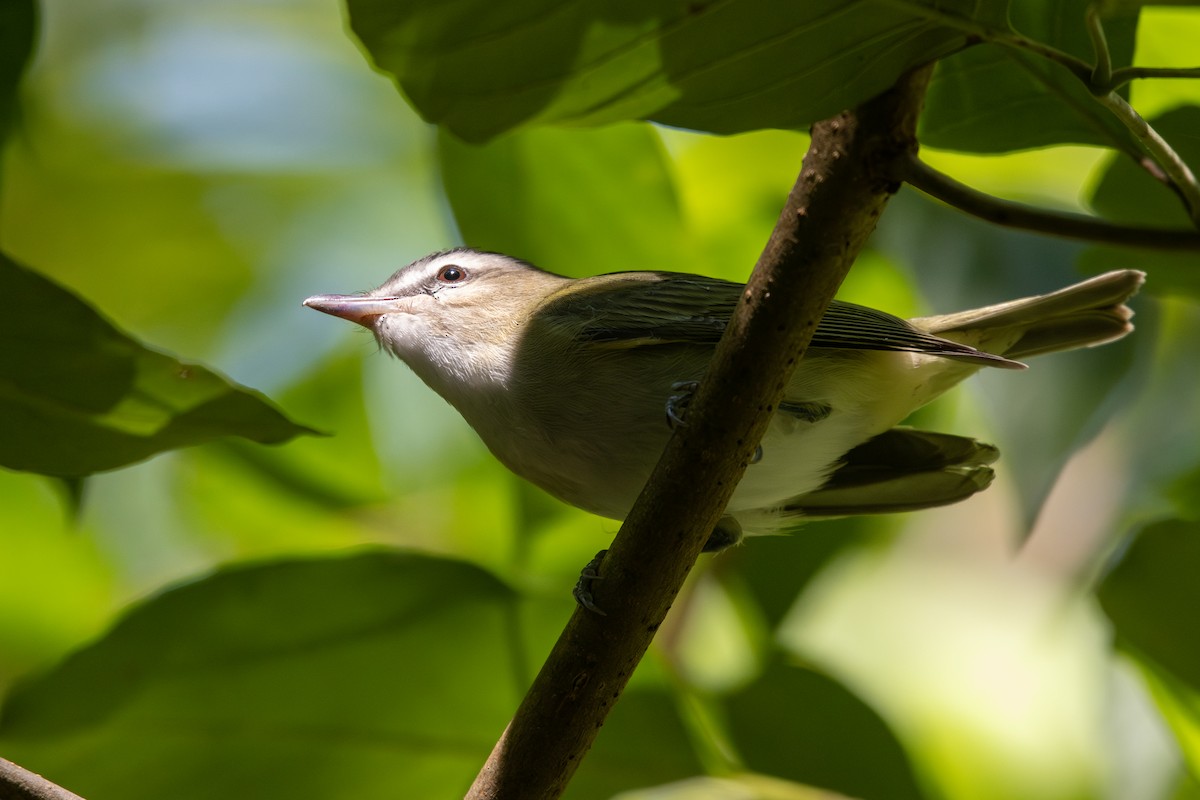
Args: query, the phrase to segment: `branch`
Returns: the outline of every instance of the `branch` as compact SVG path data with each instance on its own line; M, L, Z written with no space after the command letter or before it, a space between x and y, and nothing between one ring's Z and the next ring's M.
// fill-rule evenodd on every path
M1193 79L1200 78L1200 68L1140 67L1132 66L1113 70L1108 90L1115 90L1127 83L1137 79L1155 78L1162 79L1178 78Z
M0 758L0 800L83 800L83 798L8 760Z
M963 212L998 225L1063 237L1116 245L1171 250L1200 250L1200 231L1151 228L1113 223L1083 214L1051 211L1001 199L974 189L931 167L912 154L901 165L900 178L921 191Z
M802 170L689 409L687 423L676 432L603 562L594 593L606 616L577 609L467 796L472 800L547 800L560 796L657 631L744 471L817 324L896 187L894 162L916 149L916 121L929 73L927 67L906 77L892 89L856 110L816 124Z

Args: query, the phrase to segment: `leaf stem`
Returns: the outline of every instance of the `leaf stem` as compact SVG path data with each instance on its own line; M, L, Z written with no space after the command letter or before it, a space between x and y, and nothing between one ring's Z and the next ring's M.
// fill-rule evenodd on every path
M998 198L970 187L931 167L914 154L904 162L901 178L915 188L965 213L998 225L1045 234L1106 244L1167 250L1200 251L1200 231L1150 228L1113 223L1083 214L1047 210Z
M1115 92L1109 92L1095 98L1107 108L1130 130L1162 170L1182 200L1193 223L1200 228L1200 185L1191 169L1162 136L1149 125L1127 101Z

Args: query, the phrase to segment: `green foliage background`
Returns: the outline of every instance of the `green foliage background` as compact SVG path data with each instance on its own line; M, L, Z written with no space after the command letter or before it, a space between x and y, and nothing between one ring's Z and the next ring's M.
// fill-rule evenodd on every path
M507 251L569 275L652 267L745 278L799 169L808 124L889 85L901 69L941 55L921 130L928 162L996 195L1143 224L1187 225L1176 197L1127 163L1131 139L1068 72L996 41L955 53L968 39L1016 30L1089 60L1083 2L786 4L762 2L457 3L309 0L226 2L0 0L0 131L8 130L0 190L0 521L0 753L90 798L457 797L469 784L572 608L568 592L580 568L618 526L566 508L503 471L455 414L362 332L300 308L305 295L366 289L417 256L460 242ZM1097 350L1040 358L1026 374L985 374L917 416L920 425L994 440L1004 453L996 486L963 505L902 517L828 522L705 559L570 788L569 798L811 797L809 786L864 798L1190 798L1200 796L1200 410L1200 263L1195 255L1094 247L992 228L902 189L840 296L905 315L949 311L1056 288L1102 268L1135 267L1150 273L1132 338ZM1200 11L1127 5L1105 24L1116 65L1194 66ZM1128 98L1195 167L1200 81L1135 81ZM415 110L363 56L395 77ZM736 134L719 138L637 120Z

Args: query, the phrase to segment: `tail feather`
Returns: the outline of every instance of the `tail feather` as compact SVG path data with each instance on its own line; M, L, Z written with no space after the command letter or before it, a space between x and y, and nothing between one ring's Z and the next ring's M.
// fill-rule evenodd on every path
M1133 329L1130 320L1134 314L1124 303L1138 291L1144 281L1144 273L1134 270L1120 270L1107 273L1049 294L1031 297L958 313L912 320L913 324L926 331L1010 358L1022 358L1049 352L1102 344L1123 337Z
M878 435L848 452L821 489L790 499L780 511L784 517L832 517L862 514L908 511L954 503L986 488L992 482L993 472L988 466L1000 456L997 448L970 438L897 427Z

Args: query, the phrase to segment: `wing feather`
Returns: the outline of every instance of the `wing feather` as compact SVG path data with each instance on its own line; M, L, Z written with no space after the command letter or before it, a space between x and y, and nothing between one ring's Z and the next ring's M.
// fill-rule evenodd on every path
M670 344L715 345L722 335L745 286L741 284L690 274L659 272L623 272L581 280L551 298L541 312L572 331L576 340L600 347L614 348ZM1019 363L920 330L903 319L867 307L835 300L819 323L810 346L821 348L916 352L1000 367L1022 367Z

